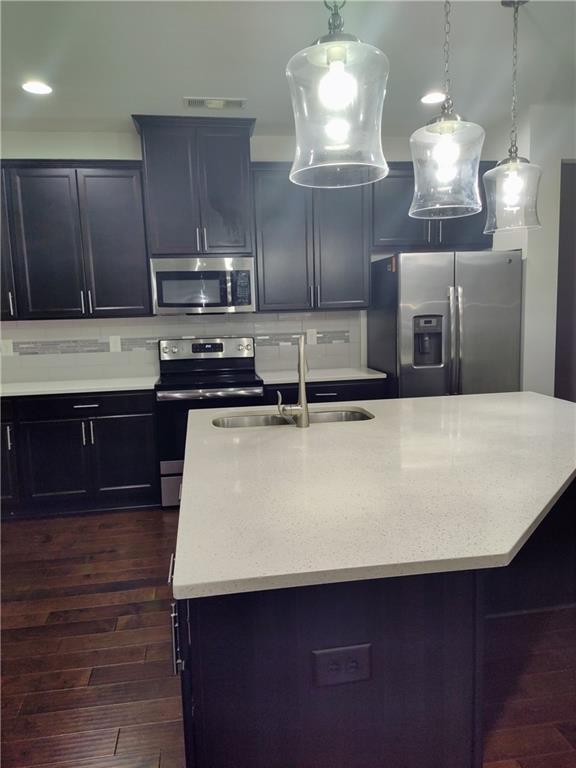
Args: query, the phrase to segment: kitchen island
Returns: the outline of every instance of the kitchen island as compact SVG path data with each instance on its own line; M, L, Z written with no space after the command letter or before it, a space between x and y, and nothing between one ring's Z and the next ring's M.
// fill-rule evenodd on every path
M220 410L190 412L173 588L178 604L177 653L181 667L189 765L214 768L475 768L481 765L481 648L484 611L482 595L486 569L505 569L550 512L558 542L551 567L560 565L557 602L567 602L574 593L574 479L576 475L576 405L530 393L499 394L359 402L337 407L366 408L373 420L312 425L308 430L289 426L224 429L212 425Z

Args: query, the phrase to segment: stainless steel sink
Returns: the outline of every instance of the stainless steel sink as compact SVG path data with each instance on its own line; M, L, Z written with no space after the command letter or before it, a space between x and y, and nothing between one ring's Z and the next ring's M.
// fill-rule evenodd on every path
M282 426L292 426L292 422L276 414L246 413L248 414L231 414L213 419L212 424L219 428L236 428ZM344 409L332 408L334 409L311 410L309 414L311 424L320 423L343 422L363 421L373 419L374 415L362 408L348 408Z

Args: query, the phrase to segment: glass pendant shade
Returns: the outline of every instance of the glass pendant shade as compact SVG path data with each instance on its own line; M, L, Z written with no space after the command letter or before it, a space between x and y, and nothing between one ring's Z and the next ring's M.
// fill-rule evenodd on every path
M503 230L510 230L522 228L537 228L541 226L538 216L537 207L537 201L541 170L539 166L530 163L527 159L519 157L510 157L500 162L495 168L486 172L483 178L487 203L487 217L484 233L489 234Z
M302 186L328 188L355 186L374 182L385 177L389 169L383 154L381 140L381 118L389 67L387 56L376 47L360 42L353 35L331 34L293 56L288 63L286 73L289 83L295 121L296 141L295 159L290 174L291 181Z
M459 119L455 114L448 114L415 131L409 139L414 169L415 185L413 200L409 212L410 217L428 219L458 218L478 213L482 208L478 180L479 162L485 135L483 128L476 124Z

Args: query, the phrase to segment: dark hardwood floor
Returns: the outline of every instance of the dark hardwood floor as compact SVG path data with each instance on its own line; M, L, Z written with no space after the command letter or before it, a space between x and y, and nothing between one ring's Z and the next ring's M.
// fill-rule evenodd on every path
M70 518L10 521L3 525L2 698L2 768L41 766L48 768L184 768L179 682L170 672L169 590L166 581L170 554L176 540L177 514L159 511L135 511ZM486 768L576 768L576 606L562 609L489 620L486 646Z

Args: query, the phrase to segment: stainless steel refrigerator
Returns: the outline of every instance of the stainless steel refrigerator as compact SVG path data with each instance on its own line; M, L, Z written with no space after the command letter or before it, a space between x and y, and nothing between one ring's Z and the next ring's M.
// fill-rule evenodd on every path
M522 292L522 251L484 251L471 252L401 253L372 262L372 302L367 316L368 366L398 376L399 396L405 397L514 391L520 387Z

